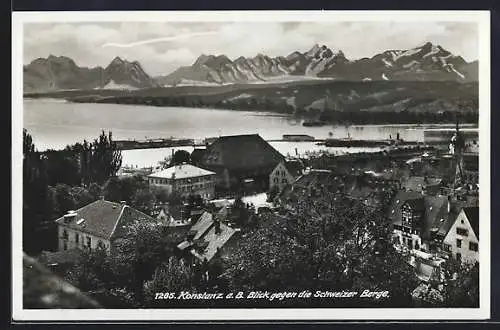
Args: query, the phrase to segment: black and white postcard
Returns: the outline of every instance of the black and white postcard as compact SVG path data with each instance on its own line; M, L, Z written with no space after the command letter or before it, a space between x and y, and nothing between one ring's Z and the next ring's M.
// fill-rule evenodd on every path
M159 12L13 12L12 140L13 320L82 321L116 320L185 321L214 320L484 320L490 317L490 84L490 28L488 11L333 11Z

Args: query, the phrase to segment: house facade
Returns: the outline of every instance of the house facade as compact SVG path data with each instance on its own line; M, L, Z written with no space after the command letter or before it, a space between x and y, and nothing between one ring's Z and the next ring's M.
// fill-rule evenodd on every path
M151 221L156 223L156 220L145 214L130 207L123 203L115 203L101 199L85 206L77 210L70 210L63 216L55 220L58 227L58 251L64 251L74 249L78 249L82 250L86 248L95 249L99 247L109 251L112 247L114 240L122 236L124 233L126 226L136 221Z
M216 173L188 164L180 164L149 175L148 177L148 181L151 186L161 187L166 190L168 194L177 193L183 197L187 197L190 195L198 195L205 199L212 199L214 195Z
M474 263L479 261L479 207L466 207L461 210L443 241L443 249L451 254L452 257L463 262Z
M300 161L296 160L284 160L277 165L269 175L269 190L278 188L278 191L282 191L286 186L291 184L302 174L303 166Z

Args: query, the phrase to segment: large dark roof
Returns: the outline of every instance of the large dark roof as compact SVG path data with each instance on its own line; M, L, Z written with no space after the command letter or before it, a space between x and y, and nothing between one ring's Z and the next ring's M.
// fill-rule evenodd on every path
M281 154L257 134L246 135L226 136L220 137L209 146L203 158L202 164L206 166L219 166L232 171L254 169L273 168L284 159L284 156Z
M479 207L465 207L463 209L471 226L473 229L478 239L479 239Z
M125 226L136 220L146 220L155 221L154 219L141 212L122 204L103 200L98 200L83 207L77 210L76 211L76 216L68 222L65 222L64 216L59 218L55 222L75 230L88 233L100 237L107 239L110 239L112 235L116 231L120 232L123 226Z

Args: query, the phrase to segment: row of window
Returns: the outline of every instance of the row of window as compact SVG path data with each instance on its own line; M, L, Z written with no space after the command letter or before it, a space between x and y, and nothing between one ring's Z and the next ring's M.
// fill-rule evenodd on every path
M83 247L91 248L92 244L92 238L91 236L87 236L81 235L77 232L76 231L74 238L75 236L75 242L78 247L81 243ZM66 250L68 249L68 240L69 236L67 231L65 228L62 235L64 240L63 241L63 249ZM104 248L106 248L106 244L101 240L98 240L97 246ZM80 237L82 240L80 242ZM85 240L84 242L83 240L84 238Z
M192 190L205 189L210 188L214 188L215 186L216 185L212 182L208 182L210 183L200 184L198 184L182 186L177 186L176 189L177 191L182 192L188 192Z
M275 177L273 180L273 181L275 184L279 184L280 182L279 178ZM287 184L288 182L286 178L283 178L281 181L282 184Z
M478 251L478 244L474 242L469 242L469 250L472 251ZM462 246L462 239L456 239L456 244L457 248L461 248Z
M277 172L276 170L276 175L279 176L286 176L286 172L283 170L278 170Z
M403 232L408 234L412 234L419 235L420 230L411 227L407 225L404 226L400 225L394 225L394 230L399 230Z
M153 184L172 184L170 179L164 179L154 178L150 178L150 183Z
M416 249L416 250L420 249L420 245L419 245L418 241L415 241L410 238L403 237L403 245L404 245L411 249ZM398 238L397 236L397 241L400 245L401 243L399 236Z
M206 177L196 177L184 179L181 179L175 180L175 183L180 184L186 184L202 182L211 181L211 179L212 178L204 176ZM174 180L166 178L151 178L149 179L151 184L167 184L172 185Z

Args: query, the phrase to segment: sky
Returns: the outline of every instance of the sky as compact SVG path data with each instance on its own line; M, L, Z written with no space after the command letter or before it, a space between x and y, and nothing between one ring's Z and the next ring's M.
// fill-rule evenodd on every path
M241 56L252 57L260 53L272 56L285 56L294 51L306 52L315 44L325 45L334 50L342 50L347 58L353 60L374 55L389 49L408 49L420 46L428 41L437 44L468 61L472 61L478 58L478 27L475 23L461 22L338 22L151 22L136 22L42 23L25 23L24 28L23 51L23 63L27 64L37 58L53 55L70 57L80 66L92 67L97 66L106 67L114 57L119 56L130 61L139 61L147 73L153 76L168 74L180 66L190 65L202 54L227 55L231 60Z

